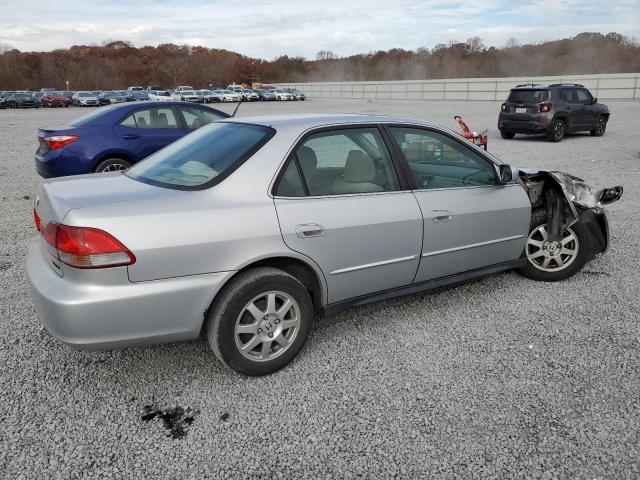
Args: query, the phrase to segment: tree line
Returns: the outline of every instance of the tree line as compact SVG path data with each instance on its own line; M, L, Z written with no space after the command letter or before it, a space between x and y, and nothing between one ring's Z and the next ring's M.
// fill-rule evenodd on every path
M325 81L364 81L488 77L557 75L635 72L640 71L640 43L619 34L581 33L575 37L520 46L514 38L501 47L487 47L479 37L473 37L464 42L451 41L431 49L419 48L415 50L393 49L340 57L327 50L319 51L315 59L283 55L271 61L246 56L226 50L194 46L167 44L137 48L125 41L114 41L98 46L79 45L47 52L24 52L12 49L0 52L0 90L37 89L44 87L64 88L67 80L73 90L120 89L130 85L161 85L167 88L189 84L197 88L254 80L266 83Z

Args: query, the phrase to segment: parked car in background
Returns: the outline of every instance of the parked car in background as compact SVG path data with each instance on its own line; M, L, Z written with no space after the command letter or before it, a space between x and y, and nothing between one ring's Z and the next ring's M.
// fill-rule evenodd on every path
M226 90L221 90L222 102L239 102L241 101L241 97L238 93L231 90L224 89Z
M40 100L41 106L46 107L68 107L72 102L64 96L62 92L54 91L45 91Z
M139 86L129 86L127 89L127 91L143 91L144 89L143 87Z
M134 91L130 92L131 97L136 101L148 101L149 99L149 92L142 90L138 90L140 91Z
M6 104L6 100L4 96L0 96L0 109L2 109L7 108Z
M115 91L108 91L102 93L99 97L99 101L100 105L107 105L126 102L126 95L121 92Z
M385 116L357 115L291 116L227 119L208 126L146 159L123 174L58 179L41 183L34 218L39 238L28 248L26 274L38 315L55 337L77 348L115 348L139 343L195 339L203 333L217 358L226 366L245 375L265 375L284 367L299 353L311 332L316 314L332 314L351 307L446 286L513 269L534 280L552 282L571 278L594 256L607 250L609 237L604 205L620 199L622 187L592 188L572 176L555 171L513 169L451 130L425 122ZM338 342L333 348L350 348L347 342Z
M176 90L173 95L173 100L187 102L197 103L201 103L201 97L197 95L197 93L193 90Z
M282 90L289 93L293 96L293 100L305 100L306 97L305 97L303 93L294 88L290 87L286 87L282 89Z
M7 98L5 102L7 108L40 108L40 101L31 94L33 93L16 92Z
M280 89L275 89L275 94L276 100L281 101L293 101L294 99L293 95L290 93L284 90Z
M257 101L260 99L259 98L258 94L253 91L249 89L239 89L241 90L237 92L241 95L241 101Z
M146 87L147 92L148 91L162 91L164 90L161 86L157 85L150 85Z
M58 90L56 88L52 87L45 87L40 89L40 92L57 92Z
M39 147L34 158L37 172L44 178L119 170L126 168L194 130L204 125L230 115L206 106L189 104L181 102L167 102L160 105L155 102L130 102L103 107L77 119L65 126L45 127L38 129Z
M72 101L73 96L75 92L73 91L61 91L62 95L64 96L71 101Z
M192 87L190 86L178 86L175 90L174 94L175 93L176 93L184 91L192 91L196 90Z
M173 99L169 91L165 90L152 90L148 91L148 99L154 101L163 101L161 102L173 101Z
M506 102L502 104L498 122L498 127L504 139L512 139L517 134L544 134L550 142L560 142L567 133L587 131L593 136L598 137L604 135L610 115L607 105L598 103L597 99L581 84L553 84L548 86L531 84L523 84L511 89Z
M72 104L75 106L99 106L99 99L94 93L87 91L79 91L75 92L72 98Z
M258 94L259 100L264 101L271 101L276 100L275 90L258 89L254 91Z

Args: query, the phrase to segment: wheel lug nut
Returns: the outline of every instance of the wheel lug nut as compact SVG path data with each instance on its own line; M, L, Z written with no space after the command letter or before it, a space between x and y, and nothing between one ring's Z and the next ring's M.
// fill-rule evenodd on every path
M257 331L259 334L262 333L262 329L260 328L258 328Z
M275 319L274 322L275 324L279 324L280 322L280 320L279 319Z
M273 337L273 333L268 333L268 335L271 339Z

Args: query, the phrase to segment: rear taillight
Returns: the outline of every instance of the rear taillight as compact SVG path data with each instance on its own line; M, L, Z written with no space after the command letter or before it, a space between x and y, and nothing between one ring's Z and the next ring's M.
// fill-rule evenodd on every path
M39 216L37 213L36 209L34 207L33 211L34 221L36 230L39 231L41 230L41 221Z
M550 112L552 108L552 104L548 103L541 103L539 107L540 107L540 113L545 113Z
M73 227L50 222L45 227L40 229L44 239L55 248L59 261L76 268L102 268L131 265L136 261L135 256L124 245L111 235L103 230L87 227Z
M504 102L501 106L501 111L504 112L507 110L507 104L505 103Z
M75 135L58 135L44 138L43 140L48 146L50 150L53 150L61 148L77 140L79 137Z

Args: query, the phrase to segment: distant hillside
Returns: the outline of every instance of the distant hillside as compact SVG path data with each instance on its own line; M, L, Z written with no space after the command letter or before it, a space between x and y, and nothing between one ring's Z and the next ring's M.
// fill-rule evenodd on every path
M640 43L618 34L582 33L572 38L520 46L512 39L502 48L486 47L478 36L461 43L455 41L437 45L432 49L420 48L414 51L394 49L339 58L329 51L320 51L315 60L284 56L271 61L251 58L225 50L167 44L137 48L126 42L117 41L101 46L79 46L48 52L23 52L9 49L0 55L0 89L34 89L46 86L64 88L67 79L73 89L117 89L132 85L158 84L167 87L182 85L205 87L209 85L224 86L231 82L242 82L255 77L263 82L346 81L361 81L475 77L529 76L633 72L640 72Z

